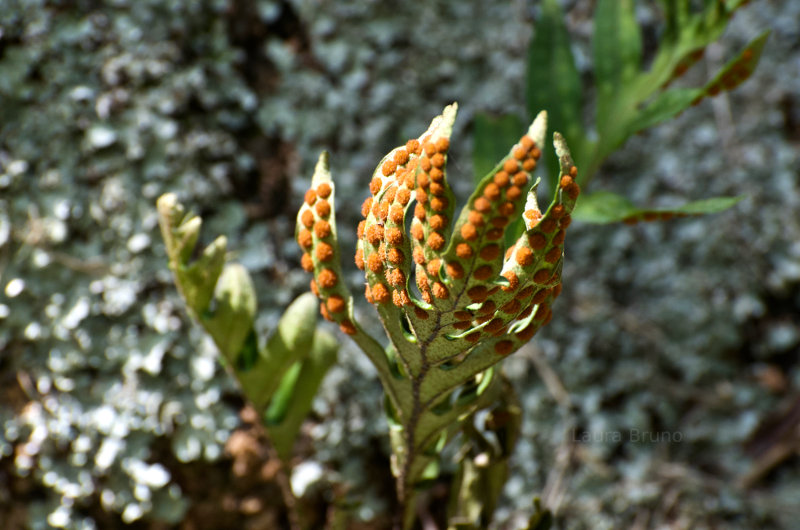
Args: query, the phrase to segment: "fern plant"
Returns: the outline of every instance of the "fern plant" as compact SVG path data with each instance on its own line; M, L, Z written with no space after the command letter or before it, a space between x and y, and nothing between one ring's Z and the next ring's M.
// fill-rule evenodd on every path
M532 175L543 150L547 117L542 111L527 131L480 183L455 219L455 201L445 176L449 142L457 108L454 103L432 122L426 132L389 152L377 167L369 185L370 195L363 204L355 262L365 273L365 298L376 308L389 340L385 347L358 325L352 296L344 282L335 219L335 186L330 172L327 152L321 155L297 219L296 239L303 250L302 267L313 275L311 290L321 299L320 312L354 340L374 364L384 389L400 511L398 527L409 528L414 524L416 492L438 473L440 449L458 434L469 430L469 421L476 411L501 404L509 394L495 365L523 345L552 318L551 306L560 293L564 237L580 190L576 170L563 137L555 132L554 143L562 178L546 211L539 210ZM491 502L479 504L472 517L464 513L470 502L455 497L451 511L468 519L460 528L477 527L492 509ZM503 236L511 221L521 217L526 231L506 249ZM475 470L461 468L461 485L468 488Z
M582 171L578 183L586 189L609 155L621 147L631 136L674 117L705 99L736 88L753 74L770 32L760 34L701 86L675 86L675 82L702 58L706 47L718 39L738 9L747 4L747 0L705 0L701 2L686 0L663 0L659 2L665 22L654 57L645 68L641 30L636 20L634 0L598 0L595 7L592 43L594 91L586 90L571 50L571 41L558 0L542 0L540 16L527 56L526 97L529 113L547 108L552 125L562 132L570 144L575 161ZM741 197L719 197L697 200L676 207L662 208L635 205L625 197L603 190L589 190L574 213L577 220L594 223L652 221L697 214L714 213L732 207ZM512 138L522 126L514 115L495 119L479 114L474 127L476 173L479 177L498 151L499 139ZM552 184L558 177L555 156L546 157ZM595 110L591 120L586 120L586 108Z
M199 259L191 260L200 234L202 219L187 212L174 194L168 193L159 198L157 204L160 226L174 280L190 314L212 338L222 355L223 362L236 378L246 398L255 409L262 421L275 454L283 464L279 479L292 528L298 530L304 525L288 480L294 442L302 423L310 411L313 399L324 376L336 360L339 344L333 335L317 327L316 299L310 292L300 296L286 309L274 331L266 341L261 341L254 327L257 311L256 294L251 277L242 265L228 262L226 237L219 236L201 252Z

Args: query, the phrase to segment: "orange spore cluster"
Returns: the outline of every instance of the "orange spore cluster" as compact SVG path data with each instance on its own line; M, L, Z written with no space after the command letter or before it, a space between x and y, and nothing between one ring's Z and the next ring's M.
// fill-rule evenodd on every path
M330 184L326 182L322 182L317 186L316 191L317 195L323 199L327 199L330 195L332 191L332 188Z
M327 308L330 313L338 313L342 311L346 308L346 303L344 299L339 295L333 295L327 298L326 304Z
M325 199L321 199L316 202L315 209L317 213L320 217L325 218L329 216L331 212L331 207L329 202Z
M398 203L403 206L407 205L411 197L409 189L405 188L400 188L396 194L395 198Z
M514 214L516 207L514 203L509 201L501 204L497 211L502 215L506 216L510 216Z
M387 259L391 264L395 265L399 265L403 263L404 259L403 253L400 249L392 248L387 251Z
M545 304L540 304L533 318L537 321L540 321L545 319L550 311L549 305Z
M461 279L464 275L464 271L463 266L459 263L448 263L446 266L446 271L449 276L456 279Z
M493 179L493 183L497 185L498 187L503 188L509 184L510 180L508 173L504 171L499 171L494 175Z
M310 209L306 209L301 215L301 222L306 228L310 228L314 225L315 217L313 213Z
M461 259L466 259L472 256L473 250L471 246L465 243L461 243L456 246L456 255Z
M571 166L567 174L561 176L560 183L560 188L568 195L571 200L576 200L580 192L580 187L575 180L577 173L577 169L575 166Z
M472 224L477 227L483 226L485 222L484 215L479 212L475 210L470 210L468 213L468 221Z
M531 300L532 304L537 305L542 303L550 294L550 289L543 289L538 291Z
M556 263L561 256L562 252L560 247L555 247L549 250L545 256L545 262L552 264Z
M433 292L434 296L440 299L445 299L449 297L449 292L447 288L440 282L435 282L433 285Z
M515 185L510 187L506 191L506 198L512 201L516 201L518 199L522 196L522 189L518 186Z
M502 311L508 314L516 315L520 311L521 307L521 303L515 298L501 307L501 311Z
M374 216L383 222L387 219L390 205L388 201L383 200L378 203L373 205L372 211Z
M388 280L390 284L394 287L403 287L405 284L405 274L401 270L397 269L392 269L388 274Z
M366 237L370 244L374 246L378 246L382 242L384 235L384 230L383 226L377 224L373 224L369 226L366 232Z
M388 177L394 173L397 169L397 163L393 160L388 160L383 163L381 170L382 174L386 177Z
M434 214L429 220L429 225L431 229L436 230L441 230L446 227L447 221L447 217L441 214Z
M478 197L474 202L474 207L478 212L487 213L491 208L491 202L487 198L483 197Z
M432 250L437 251L441 250L445 246L445 241L443 237L440 233L433 231L429 236L427 240L427 244Z
M513 350L513 345L512 341L507 340L503 340L496 343L494 347L496 353L500 355L506 355L510 354Z
M377 303L382 304L388 302L391 296L389 291L385 285L381 283L377 283L371 287L370 294L372 299L372 303Z
M488 316L490 320L493 317L496 310L496 303L492 300L486 300L477 311L478 315L484 317Z
M366 218L368 215L372 207L373 199L372 197L367 197L362 204L361 211L362 216Z
M318 220L314 225L314 232L317 237L321 239L328 237L331 233L331 227L329 222L325 220Z
M439 271L441 266L441 261L438 259L432 259L427 265L426 270L429 276L435 277L439 275Z
M301 266L305 272L313 272L314 266L313 260L308 253L304 253L301 258Z
M329 243L321 242L316 245L315 253L319 261L325 262L329 260L333 257L334 252L333 248Z
M494 273L493 268L489 265L482 265L475 269L473 273L473 277L481 281L489 279Z
M478 236L478 232L475 226L471 223L467 223L462 226L460 232L463 239L470 241L476 240Z
M467 292L468 297L474 302L481 302L485 300L488 296L488 291L486 287L482 285L471 287Z
M405 149L398 149L393 156L393 162L398 166L402 166L406 164L409 160L410 156L409 152Z
M389 218L391 222L397 225L403 225L405 212L401 205L395 205L390 208Z
M423 274L416 274L415 278L417 285L422 292L427 291L430 289L429 281L427 276Z
M468 311L462 310L458 310L460 311L455 311L453 315L457 320L464 321L468 321L472 319L472 314Z
M540 222L539 226L544 233L550 233L554 231L557 225L557 221L549 217Z
M546 239L544 235L540 233L536 233L528 236L528 242L530 246L533 250L539 250L543 249L546 245Z
M519 285L519 279L515 272L510 270L503 273L503 277L507 279L510 284L502 286L502 290L507 292L516 290Z
M299 245L304 249L310 249L313 244L313 238L312 234L309 230L305 229L301 229L298 233L297 240Z
M442 212L446 210L448 206L449 202L446 197L435 196L431 201L431 210L438 212Z
M338 279L336 274L333 270L329 268L325 268L318 274L317 278L317 282L319 286L326 289L333 288L337 283Z
M494 244L490 244L485 246L481 249L479 254L481 259L488 261L492 261L496 259L500 255L501 251L499 245Z
M379 253L373 253L368 256L367 261L367 267L372 273L376 274L380 273L383 269L383 261Z
M516 333L516 336L520 341L525 342L529 341L534 335L538 329L538 327L531 324L521 331Z
M491 241L497 241L503 237L504 232L502 228L490 228L486 233L486 238Z
M553 287L552 290L552 294L554 299L559 297L561 293L562 289L562 285L563 284L559 283Z
M524 319L528 318L533 310L534 306L528 306L516 317L519 319Z
M332 321L334 320L330 314L326 306L325 302L321 302L320 305L320 312L323 317L325 320Z
M357 329L353 323L349 320L343 320L339 325L340 330L344 333L348 335L354 335L357 333Z
M528 247L522 247L517 250L516 257L516 261L522 266L527 266L532 264L534 260L534 254Z
M394 290L392 293L392 300L395 306L400 307L411 304L411 300L405 290Z
M420 223L416 222L412 224L410 231L412 236L412 237L418 241L421 241L425 239L424 228Z
M401 229L396 227L387 227L385 230L385 238L388 243L393 246L400 246L403 242L403 233Z
M504 325L504 322L502 318L493 318L484 328L484 330L490 333L494 333L501 329Z
M365 265L363 257L363 250L362 248L358 248L355 255L355 263L357 267L361 270L365 270Z

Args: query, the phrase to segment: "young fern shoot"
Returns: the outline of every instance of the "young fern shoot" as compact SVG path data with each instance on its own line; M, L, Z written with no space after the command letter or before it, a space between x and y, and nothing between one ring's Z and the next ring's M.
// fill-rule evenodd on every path
M355 263L365 274L365 297L377 310L390 342L385 349L359 326L353 315L353 299L343 282L334 215L335 187L330 174L327 153L320 155L311 184L297 218L297 240L304 251L301 265L312 274L311 289L321 299L321 315L334 322L361 347L375 365L386 392L393 452L392 465L403 515L397 527L408 528L414 523L415 490L438 472L438 452L458 431L459 423L475 411L493 405L503 388L493 366L522 346L552 317L551 306L560 293L564 238L580 189L576 181L577 172L562 136L555 132L554 143L562 174L550 206L542 213L536 200L537 183L532 184L532 174L542 153L548 117L543 111L503 159L481 181L454 222L455 199L447 181L446 168L450 137L458 107L450 104L420 137L394 149L380 161L369 185L370 195L363 204ZM526 231L506 249L503 242L507 226L521 215ZM405 231L407 215L412 215L409 232Z

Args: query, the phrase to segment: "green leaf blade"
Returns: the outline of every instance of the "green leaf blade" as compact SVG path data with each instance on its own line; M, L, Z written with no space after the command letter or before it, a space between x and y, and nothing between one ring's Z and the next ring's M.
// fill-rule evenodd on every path
M338 340L329 333L318 330L313 334L313 345L307 357L289 369L265 414L265 421L268 426L271 439L280 459L285 462L290 460L292 448L301 426L311 409L314 398L327 372L336 362L339 345Z
M576 159L583 160L582 152L586 139L583 132L582 105L583 101L582 82L574 60L570 46L570 40L561 9L557 0L543 0L541 17L536 26L536 31L530 45L527 58L526 97L529 115L534 117L540 110L547 110L550 127L563 133L576 155ZM546 155L551 187L555 187L557 176L558 161L548 149Z
M714 96L723 91L730 91L737 87L751 76L757 66L770 31L766 31L754 39L735 57L729 61L703 89L703 95Z
M626 134L622 141L611 146L612 150L617 148L630 136L674 117L690 106L702 96L702 89L681 88L683 89L672 89L661 93L640 111L636 115L627 125Z
M513 145L517 142L524 131L524 124L517 116L509 115L494 117L484 113L479 113L474 116L473 133L473 156L474 182L478 183L496 167L497 161L506 157L509 145Z
M626 198L611 192L603 191L598 191L591 194L583 194L579 204L572 216L577 220L592 224L607 224L619 222L634 223L642 221L668 220L677 217L718 213L730 208L739 202L744 197L718 197L690 202L677 207L667 208L640 208L636 206Z
M277 328L268 340L266 346L260 350L258 357L253 364L249 362L246 370L238 369L236 374L245 392L259 411L267 405L276 391L285 373L293 363L307 356L312 346L317 320L317 299L312 293L305 293L292 302L279 321Z
M213 311L211 315L201 317L201 322L207 331L212 337L220 350L229 362L235 362L248 336L252 333L257 307L255 289L249 274L241 264L228 264L224 268L217 282L213 298L215 302Z
M593 44L595 76L598 91L597 108L597 123L607 122L613 115L615 104L632 103L629 98L621 97L620 92L625 90L631 80L637 76L640 68L642 51L641 35L635 17L633 0L599 0L595 11Z

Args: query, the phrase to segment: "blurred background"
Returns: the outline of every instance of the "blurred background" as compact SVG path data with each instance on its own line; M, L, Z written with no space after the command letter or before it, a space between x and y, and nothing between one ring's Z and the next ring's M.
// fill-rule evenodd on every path
M525 56L539 8L536 1L438 0L424 3L356 0L0 0L0 528L281 529L285 515L262 436L232 380L217 362L215 347L187 317L171 279L157 225L155 199L169 190L203 216L205 243L222 233L257 281L260 329L267 334L289 301L308 288L293 238L294 216L320 150L329 149L338 187L339 236L345 255L354 253L356 221L374 165L392 147L420 134L446 103L460 102L449 167L451 183L462 201L472 186L471 133L475 113L524 115ZM497 519L497 528L519 528L528 519L534 494L559 515L558 528L795 528L800 514L800 24L800 1L760 0L739 11L726 32L687 76L701 82L764 29L773 29L759 66L749 82L629 141L604 165L593 184L659 207L717 195L745 195L743 202L719 215L632 226L575 224L565 250L564 289L551 324L504 364L524 404L524 431ZM332 489L346 488L360 529L385 528L393 491L379 385L367 360L343 336L340 363L329 372L302 435L292 484L324 518ZM578 66L589 85L592 0L563 1ZM661 23L657 1L636 3L646 47L654 48ZM350 267L354 287L364 280Z

